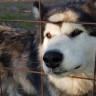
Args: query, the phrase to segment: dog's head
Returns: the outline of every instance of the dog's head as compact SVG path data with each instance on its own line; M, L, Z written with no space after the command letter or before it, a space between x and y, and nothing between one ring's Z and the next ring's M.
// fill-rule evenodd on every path
M45 21L47 21L50 23L42 24L42 43L40 47L40 52L43 57L43 68L45 72L47 72L51 73L56 76L68 76L74 74L83 73L93 72L94 68L95 59L96 45L96 25L81 24L81 22L95 22L94 14L91 13L95 13L91 11L96 11L96 1L94 0L88 0L82 7L76 3L71 4L67 3L54 4L46 7L45 6L41 4L41 19ZM38 4L36 1L34 4L34 13L37 19L39 13L38 8ZM92 8L89 6L91 2ZM93 8L94 6L94 10L90 10ZM75 22L77 23L74 23Z

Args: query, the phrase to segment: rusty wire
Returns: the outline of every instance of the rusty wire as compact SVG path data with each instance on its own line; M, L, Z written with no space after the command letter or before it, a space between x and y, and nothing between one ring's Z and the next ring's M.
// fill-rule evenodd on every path
M41 3L41 0L37 1L39 2L39 20L38 21L28 20L12 20L4 19L0 19L0 21L11 22L26 22L39 23L40 25L40 45L42 42L41 38L42 40L41 33L42 27L42 23L51 23L53 22L46 21L42 21L41 18L41 5L40 7ZM43 76L44 74L47 75L52 73L45 73L43 72L42 63L42 55L41 57L41 71L40 72L27 70L21 69L12 68L0 67L0 69L11 70L19 71L24 72L30 72L36 74L40 74L41 76L41 80L42 92L42 96L43 96ZM95 61L94 72L94 78L87 78L74 76L70 76L70 78L84 79L89 80L93 80L93 87L92 92L92 96L94 96L95 85L96 77L96 59L95 57ZM71 22L74 23L81 24L92 25L96 25L96 23L90 22ZM0 80L1 92L2 95L2 82L1 79L2 81L1 76L1 72L0 74Z
M39 21L29 20L14 20L4 19L0 19L0 21L7 22L24 22L37 23L42 23L40 24L45 23L55 23L50 21L45 21L37 20ZM90 22L68 22L71 23L81 24L90 25L96 25L96 23Z
M0 67L0 69L8 70L12 70L13 72L13 70L23 72L27 72L36 74L40 74L45 75L43 74L47 75L51 75L51 73L47 73L43 72L35 71L22 69L10 68L4 67ZM70 78L85 79L86 80L94 80L94 78L87 78L75 76L70 76ZM95 80L96 82L96 77Z
M41 18L41 0L39 0L39 16L40 24L39 22L40 26L40 44L42 44L42 38L41 35L42 25L41 21L42 23ZM41 82L42 92L42 96L43 96L43 74L41 74ZM43 72L42 63L42 55L41 58L41 72Z

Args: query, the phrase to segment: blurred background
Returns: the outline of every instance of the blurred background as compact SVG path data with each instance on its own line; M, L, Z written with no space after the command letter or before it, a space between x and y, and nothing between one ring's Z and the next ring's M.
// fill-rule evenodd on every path
M34 1L38 1L36 0L0 0L0 19L16 20L34 20L34 17L32 11L32 5ZM35 24L34 23L26 22L0 22L0 24L4 23L12 26L13 27L23 28L27 30L34 30L35 28ZM41 2L45 3L45 4L57 2L63 1L68 2L69 1L74 2L72 1L80 2L85 0L41 0Z

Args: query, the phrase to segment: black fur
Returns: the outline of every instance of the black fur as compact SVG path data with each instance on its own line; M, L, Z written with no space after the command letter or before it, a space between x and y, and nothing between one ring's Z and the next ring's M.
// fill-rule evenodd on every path
M96 37L96 31L91 33L90 34L90 35Z
M0 32L0 43L1 45L4 40L4 37L2 33L2 32L6 31L4 30Z
M12 64L11 59L12 55L5 53L3 53L0 57L0 62L2 63L3 67L10 68L12 68L12 66L11 62ZM7 74L8 77L12 77L13 76L13 72L11 70L7 70L8 73Z
M4 63L3 64L3 67L8 67L6 68L11 67L12 67L11 64L12 66L11 62L11 58L12 56L10 54L4 53L0 56L0 62Z

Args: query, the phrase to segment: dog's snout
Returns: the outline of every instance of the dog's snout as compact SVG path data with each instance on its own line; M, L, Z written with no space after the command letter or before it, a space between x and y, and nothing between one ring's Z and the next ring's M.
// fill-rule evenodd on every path
M62 61L63 59L63 54L60 52L56 50L53 50L46 52L43 57L43 59L47 67L54 68L58 67Z

